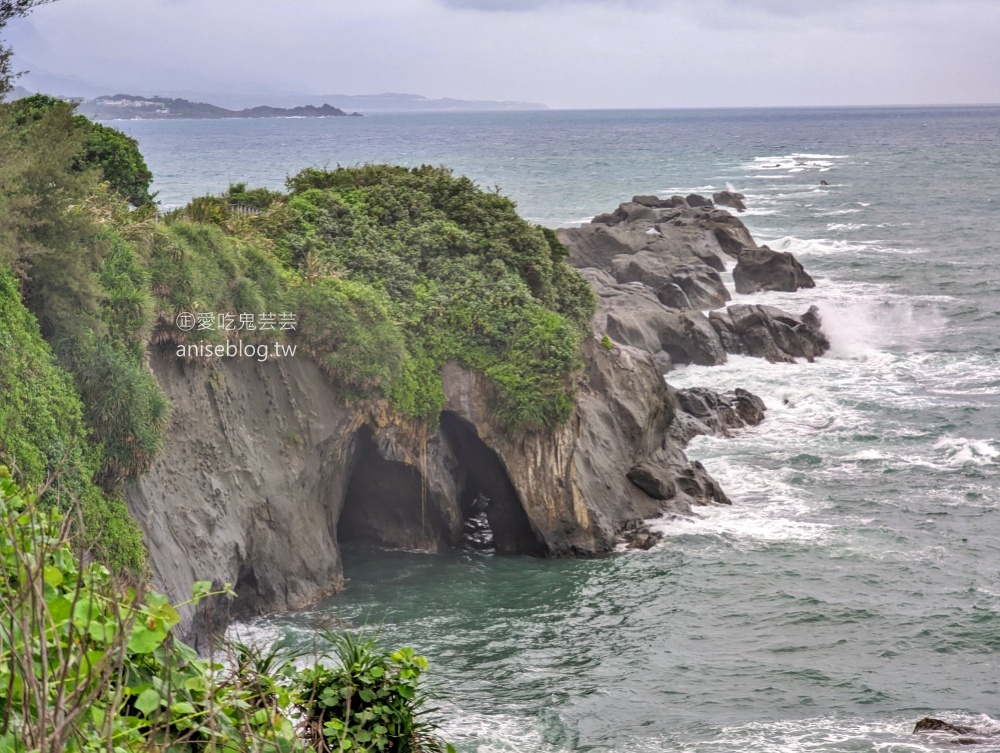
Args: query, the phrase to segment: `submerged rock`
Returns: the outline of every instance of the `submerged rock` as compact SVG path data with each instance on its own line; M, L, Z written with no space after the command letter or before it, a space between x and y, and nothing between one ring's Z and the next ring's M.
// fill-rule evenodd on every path
M913 733L938 734L952 736L944 739L954 744L967 745L994 743L999 736L1000 732L993 730L984 730L969 726L952 724L935 718L927 717L918 721L914 728Z
M646 521L636 519L627 521L621 526L618 532L619 540L626 544L629 549L649 550L663 539L663 534L652 530Z

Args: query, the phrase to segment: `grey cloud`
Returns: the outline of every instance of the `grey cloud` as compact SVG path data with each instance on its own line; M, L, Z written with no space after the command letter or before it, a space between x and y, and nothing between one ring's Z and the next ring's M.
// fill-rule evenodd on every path
M487 12L521 12L549 8L586 5L616 7L623 7L639 10L654 9L665 5L666 0L436 0L440 5L446 8L460 10L469 10Z
M115 89L262 93L267 91L359 94L398 91L441 97L535 101L559 107L660 107L999 102L1000 94L1000 0L624 0L367 0L353 3L324 0L143 0L89 0L53 3L7 28L23 66L104 83ZM656 71L672 72L668 83Z

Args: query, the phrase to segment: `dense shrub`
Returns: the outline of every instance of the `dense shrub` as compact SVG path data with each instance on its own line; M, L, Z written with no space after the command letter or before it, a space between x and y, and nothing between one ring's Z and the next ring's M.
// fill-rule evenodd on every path
M149 190L153 177L140 151L136 140L117 130L92 121L84 116L74 116L70 122L79 144L71 164L72 169L79 172L97 170L100 179L108 183L111 190L135 207L154 206L155 200ZM48 117L52 111L64 111L67 116L71 114L75 106L65 100L41 94L36 94L13 101L7 106L20 130L21 137L27 140L31 128Z
M157 299L161 326L174 337L180 334L174 327L174 317L180 311L216 313L281 313L289 310L285 283L279 264L268 253L226 234L224 230L214 225L180 219L156 228L149 255L150 286ZM189 332L186 336L194 340L216 340L223 336L216 328ZM252 339L257 335L251 333L240 333L244 339Z
M91 550L121 571L144 573L146 556L138 527L128 514L120 492L102 490L92 482L104 459L101 446L91 442L81 403L72 376L58 366L33 317L22 304L11 275L0 270L0 396L0 461L12 468L21 482L32 488L39 488L51 479L44 498L47 503L65 509L78 504L81 511L85 540Z
M19 753L36 750L54 753L169 751L173 753L273 753L345 750L415 753L451 750L434 736L434 728L422 715L425 696L418 681L427 661L405 648L388 654L371 642L349 636L333 637L331 652L315 658L283 652L280 643L268 650L236 645L224 646L215 658L200 658L172 634L181 616L162 594L138 591L118 581L99 563L83 564L59 513L44 511L0 469L0 710L0 751ZM210 583L195 583L194 602L209 596Z
M386 395L396 407L411 416L435 421L444 405L440 369L450 359L487 374L496 386L495 416L511 431L537 430L566 420L571 412L577 349L593 313L594 299L588 283L565 261L566 251L554 234L520 219L510 199L478 189L474 183L443 168L369 165L328 171L308 169L289 179L287 203L271 200L271 210L255 224L287 269L311 279L338 277L384 294L384 307L403 333L404 354L375 342L352 342L365 358L340 357L335 346L325 356L315 344L309 349L321 359L332 359L351 367L357 362L359 373L340 370L342 382L367 385L370 393Z

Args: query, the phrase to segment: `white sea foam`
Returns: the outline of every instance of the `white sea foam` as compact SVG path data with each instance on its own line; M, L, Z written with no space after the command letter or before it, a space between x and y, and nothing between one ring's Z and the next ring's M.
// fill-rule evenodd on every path
M944 436L934 444L934 449L944 452L945 462L950 467L960 467L968 465L986 465L996 463L1000 455L1000 449L997 449L995 440L976 440L960 437Z
M533 722L524 716L513 716L505 714L488 714L469 712L443 700L435 704L442 707L444 721L439 730L441 737L460 747L474 746L475 753L518 753L551 751L555 753L559 748L546 742L537 722Z
M679 740L675 737L640 740L629 744L628 749L648 753L670 750L681 750L691 753L842 753L848 751L874 751L880 753L938 753L952 741L949 735L912 734L914 718L909 716L890 719L874 719L831 717L820 717L774 721L748 722L720 728L703 740ZM936 715L956 724L970 725L991 732L1000 729L996 721L984 715L975 716L946 713ZM994 753L1000 749L1000 741L987 740L974 748L985 753Z
M828 216L839 216L859 213L864 210L857 208L844 208L846 209L832 210L820 212L816 212L815 216L823 217Z
M848 159L850 155L840 155L818 154L798 153L794 153L790 156L797 158L812 159L821 159L825 160L834 159Z

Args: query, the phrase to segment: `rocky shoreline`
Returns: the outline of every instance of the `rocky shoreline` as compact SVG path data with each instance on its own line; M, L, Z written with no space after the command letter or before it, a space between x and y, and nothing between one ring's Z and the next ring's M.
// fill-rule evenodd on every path
M437 430L398 417L381 400L348 405L307 358L264 362L231 360L212 365L183 363L166 350L151 349L150 364L176 409L163 455L127 495L130 511L144 529L157 585L176 601L183 601L196 579L232 583L239 597L214 613L184 613L183 631L190 634L262 613L301 608L344 588L340 540L437 551L460 546L466 520L485 511L496 552L545 556L592 556L611 551L623 542L646 549L656 541L642 521L668 514L690 515L696 506L730 503L724 492L699 463L688 461L683 448L694 435L722 434L763 421L765 405L744 389L721 395L702 389L675 391L662 376L683 364L721 365L729 354L744 354L782 363L815 358L829 348L815 307L798 316L763 305L734 305L719 273L735 260L734 276L767 290L809 287L814 283L792 256L757 246L741 221L706 198L694 195L663 200L642 195L586 225L557 232L573 263L592 284L599 300L591 337L585 341L575 409L569 423L524 436L510 437L491 416L492 385L481 375L449 363L444 374L446 405Z

